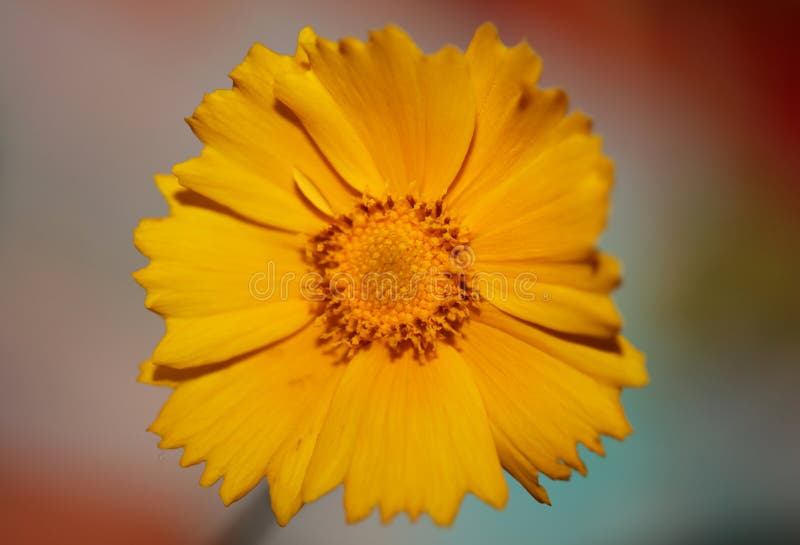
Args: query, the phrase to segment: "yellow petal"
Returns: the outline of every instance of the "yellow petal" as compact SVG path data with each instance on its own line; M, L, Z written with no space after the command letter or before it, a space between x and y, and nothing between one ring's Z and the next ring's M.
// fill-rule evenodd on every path
M605 222L608 190L611 184L610 162L601 155L599 138L590 137L591 121L580 113L565 117L567 98L560 90L540 90L536 86L542 63L525 42L510 49L501 43L493 25L483 25L476 33L466 55L469 61L477 107L475 134L469 154L457 179L446 195L447 208L462 218L473 234L473 248L481 260L540 258L565 260L587 258Z
M307 269L302 257L304 241L296 235L277 231L244 221L197 194L180 187L173 176L158 176L156 182L170 204L171 214L168 218L142 220L134 235L136 247L152 261L149 265L134 275L138 282L147 289L146 306L165 317L167 329L153 356L155 363L183 367L214 363L262 347L292 333L313 318L309 304L299 293L299 278Z
M217 91L207 95L188 122L205 146L201 156L175 166L174 171L181 184L231 208L243 215L256 221L290 230L314 233L326 225L301 199L294 186L293 168L298 167L317 184L321 191L339 195L348 193L345 185L321 155L294 115L275 100L273 92L275 78L281 73L301 70L294 58L277 54L256 43L243 62L231 75L234 82L234 89Z
M530 261L512 262L485 262L477 261L477 273L474 281L481 297L503 311L534 324L566 333L599 337L614 337L622 326L621 318L611 298L605 291L596 288L612 285L619 280L618 269L612 260L611 271L599 271L594 275L592 262L561 264ZM592 291L584 291L586 286ZM536 271L542 274L541 279Z
M317 37L309 28L301 32L299 41L308 58L310 70L302 76L286 73L279 78L275 94L296 114L339 173L354 186L382 194L384 188L393 195L413 194L433 201L441 197L461 166L473 133L475 109L466 59L455 48L447 47L433 55L424 55L407 35L396 27L391 26L372 34L366 44L354 39L344 39L337 44Z
M140 373L137 380L142 383L159 386L165 386L174 387L181 382L180 380L168 375L165 376L160 373L161 369L171 369L166 367L157 366L153 363L152 359L148 359L140 365Z
M491 427L499 458L505 470L515 478L537 501L550 505L551 503L547 491L539 482L539 474L537 470L533 468L528 460L525 456L519 449L496 425L492 425Z
M414 520L422 513L428 513L437 524L447 525L453 521L463 496L469 491L495 507L503 507L507 498L507 488L498 461L482 402L468 370L458 353L447 345L440 345L438 359L422 363L407 354L391 361L384 346L376 346L358 354L347 365L347 370L334 397L309 467L304 488L304 498L310 502L344 482L344 499L348 522L366 518L375 506L379 506L383 522L404 511Z
M494 278L501 278L506 279L511 283L515 279L527 279L533 282L533 288L542 285L557 285L569 287L589 292L607 293L618 287L621 281L621 265L618 260L609 254L598 253L585 260L575 261L545 261L539 260L497 261L489 262L476 260L476 266L487 282Z
M621 439L632 432L619 402L619 388L596 380L559 361L510 334L474 319L465 329L462 356L472 370L492 425L504 467L529 485L536 482L534 469L556 479L568 478L572 467L585 473L585 467L577 454L576 443L581 442L591 450L603 454L600 433Z
M156 365L151 358L143 362L140 366L140 373L137 379L141 383L158 386L167 386L173 388L191 379L196 378L208 373L222 368L231 362L225 362L204 366L200 366L183 369L178 369L162 365Z
M343 112L315 75L310 70L302 74L285 73L278 81L275 90L276 96L294 112L333 166L350 185L360 192L381 196L385 195L385 185L367 149Z
M185 447L181 462L184 466L206 461L206 466L200 483L207 486L224 477L219 493L226 504L241 498L265 476L269 482L272 507L279 523L285 525L302 506L301 489L306 467L310 458L330 399L345 368L317 347L318 329L310 326L287 340L210 372L181 381L150 429L162 437L161 448Z
M479 261L506 261L532 259L557 260L577 260L589 258L595 253L594 247L606 221L609 192L612 184L613 170L611 163L601 154L599 138L582 135L574 135L556 145L551 146L525 169L487 193L462 212L473 234L471 245Z
M558 331L573 334L604 338L617 335L622 326L621 318L610 296L604 294L584 292L567 287L556 285L539 284L536 289L527 290L522 298L512 290L508 297L499 297L494 294L482 294L483 298L498 308L525 321Z
M565 334L540 328L515 318L489 305L483 305L478 313L474 315L474 320L484 323L496 329L501 330L529 344L533 347L602 382L619 387L644 386L649 381L645 366L643 354L632 346L626 339L619 335L608 339L590 338L572 334Z
M477 30L466 53L469 64L476 105L476 128L470 152L456 182L447 195L449 200L456 203L460 198L477 195L508 178L519 165L540 152L543 138L563 116L566 106L566 97L559 91L542 91L535 88L541 69L541 61L525 42L509 49L499 40L496 28L487 22Z
M333 217L334 213L333 208L324 195L314 183L299 170L295 169L293 172L293 177L298 188L304 197L319 211L329 217Z

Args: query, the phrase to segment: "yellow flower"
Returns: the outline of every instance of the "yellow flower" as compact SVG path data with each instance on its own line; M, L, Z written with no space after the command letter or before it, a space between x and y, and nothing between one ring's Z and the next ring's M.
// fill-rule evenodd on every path
M568 113L565 93L535 87L542 63L526 44L504 47L491 24L477 30L466 54L450 46L427 56L396 26L373 33L367 43L347 38L335 44L303 29L295 56L281 56L257 44L232 74L234 88L208 94L188 122L205 146L200 156L175 166L172 174L155 178L170 207L169 218L143 220L135 233L135 244L152 262L134 276L147 289L146 306L164 317L167 331L142 370L140 381L175 388L150 430L162 436L161 448L183 447L182 466L206 461L201 485L223 480L219 493L226 504L241 498L266 476L276 519L283 526L303 507L342 484L347 521L358 521L378 506L384 522L403 511L413 519L426 512L438 524L451 524L467 491L499 509L508 501L503 467L539 501L550 503L537 475L566 480L573 469L585 474L576 443L602 455L601 433L620 439L632 432L619 401L621 387L646 384L643 356L620 336L621 321L609 294L620 282L620 264L595 248L605 222L613 169L586 115Z

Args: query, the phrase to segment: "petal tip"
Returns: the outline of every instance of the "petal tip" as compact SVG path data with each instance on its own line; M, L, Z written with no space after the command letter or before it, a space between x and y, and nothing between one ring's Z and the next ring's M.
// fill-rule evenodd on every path
M499 32L497 27L492 21L486 21L480 25L479 25L474 34L475 37L483 37L491 39L495 39L499 40Z
M298 35L298 45L302 47L308 45L315 45L317 41L318 37L313 28L309 26L304 26L306 27L302 28Z

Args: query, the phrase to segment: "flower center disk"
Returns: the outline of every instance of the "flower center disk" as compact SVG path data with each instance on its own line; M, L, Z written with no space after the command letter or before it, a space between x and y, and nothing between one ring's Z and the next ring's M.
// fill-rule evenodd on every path
M316 294L324 307L319 319L326 329L321 338L344 348L346 358L351 357L358 349L375 341L382 341L395 353L410 348L423 358L433 351L438 341L452 338L469 315L469 308L477 302L477 294L470 289L472 262L466 231L450 218L443 215L441 203L432 204L420 203L410 197L396 201L390 198L383 202L365 197L359 207L310 240L308 254L321 278Z

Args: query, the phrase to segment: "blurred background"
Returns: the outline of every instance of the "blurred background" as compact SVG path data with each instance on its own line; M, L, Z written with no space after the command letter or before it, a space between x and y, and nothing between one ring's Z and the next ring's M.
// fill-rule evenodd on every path
M1 0L0 7L0 297L2 301L0 400L0 540L5 543L245 544L366 543L716 544L800 542L800 289L800 44L799 3L639 0L573 2L492 0L217 2ZM476 26L494 20L507 44L526 38L544 59L544 85L565 87L575 107L591 114L617 167L613 217L602 246L626 263L626 283L616 296L627 322L627 336L647 353L652 385L623 395L635 433L622 444L607 439L607 459L585 453L590 477L547 484L554 507L539 506L512 480L510 504L501 513L468 497L452 530L437 529L426 519L413 526L403 516L385 528L374 517L358 526L346 526L339 491L305 508L286 529L277 528L269 511L266 484L229 508L197 484L202 468L179 469L179 452L160 452L146 430L169 391L135 384L139 365L162 335L162 321L143 307L144 293L128 275L147 262L133 249L131 232L141 216L160 216L167 210L150 179L200 151L184 121L206 92L231 86L226 76L256 40L284 54L294 51L297 32L308 23L325 37L358 36L392 21L402 26L429 52L448 42L465 48Z

